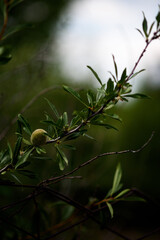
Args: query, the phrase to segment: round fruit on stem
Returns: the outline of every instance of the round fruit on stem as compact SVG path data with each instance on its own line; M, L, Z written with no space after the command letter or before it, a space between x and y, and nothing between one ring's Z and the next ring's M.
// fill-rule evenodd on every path
M47 132L43 129L36 129L32 134L30 139L32 144L32 145L37 146L41 146L45 144L47 140L47 136L46 134Z

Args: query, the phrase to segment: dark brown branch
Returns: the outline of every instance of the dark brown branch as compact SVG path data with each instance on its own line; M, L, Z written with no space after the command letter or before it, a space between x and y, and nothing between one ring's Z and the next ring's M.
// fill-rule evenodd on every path
M93 221L99 225L101 225L101 221L98 220L94 215L95 213L100 211L98 208L96 212L95 210L94 212L88 208L85 207L78 202L64 195L63 194L56 191L47 187L45 187L46 190L54 196L63 201L64 201L70 205L71 205L78 209L87 215L84 219L77 223L72 225L71 226L64 229L63 230L56 233L44 239L45 240L51 239L52 238L70 229L79 224L80 224L85 221L89 219L89 218L93 220ZM114 230L107 226L103 227L105 228L109 231L125 240L129 240L129 238Z
M142 240L151 236L160 231L160 227L157 228L150 232L141 237L136 239L137 240Z
M152 41L159 38L160 36L158 33L159 33L159 30L157 30L153 35L153 36L150 40L146 40L146 45L142 52L141 53L139 57L132 70L128 77L126 78L126 82L130 80L130 79L134 73L138 65L142 58L148 47L151 43Z
M54 183L58 180L63 179L67 176L72 174L77 171L81 168L85 166L90 164L99 158L106 156L115 155L130 153L134 153L133 154L137 153L141 151L149 144L152 139L154 135L154 132L152 132L151 136L149 138L141 147L136 150L130 150L132 149L126 150L115 152L109 152L100 154L83 163L71 171L60 176L51 178L43 181L39 184L42 185L48 185L52 183Z

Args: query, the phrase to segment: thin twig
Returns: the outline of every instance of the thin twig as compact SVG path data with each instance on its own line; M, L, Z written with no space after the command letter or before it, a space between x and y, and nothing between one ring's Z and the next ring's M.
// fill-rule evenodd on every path
M64 195L63 194L56 191L47 187L45 187L45 189L59 199L62 199L60 200L64 201L70 205L74 206L75 207L84 213L88 215L87 216L85 219L81 220L79 224L83 222L84 221L88 220L90 218L96 223L99 225L101 225L101 221L98 220L94 215L96 211L94 212L93 212L89 209L85 207L78 202ZM111 232L125 240L129 240L129 238L114 230L107 226L105 226L106 229ZM52 238L63 232L68 230L75 226L75 224L71 227L65 228L65 231L63 228L63 230L58 232L53 235L43 239L46 240L47 240ZM77 223L76 225L78 225Z
M158 36L159 30L158 30L154 33L153 37L149 40L146 40L146 45L142 52L141 53L138 59L133 68L131 72L128 76L125 81L126 81L126 82L130 80L130 79L134 73L138 65L142 58L148 47L151 43L152 41L159 38L160 36L159 34Z
M106 156L115 155L130 153L134 153L133 154L137 153L141 151L149 144L152 139L154 135L154 130L149 138L141 147L136 150L131 150L131 149L119 151L113 152L109 152L100 154L83 163L71 171L62 175L57 177L53 177L49 179L43 181L38 185L48 185L52 183L54 183L58 180L63 179L67 176L72 174L77 171L81 168L85 166L90 164L99 158Z
M160 231L160 227L157 228L150 232L141 237L136 239L137 240L142 240L149 237L150 236L151 236Z

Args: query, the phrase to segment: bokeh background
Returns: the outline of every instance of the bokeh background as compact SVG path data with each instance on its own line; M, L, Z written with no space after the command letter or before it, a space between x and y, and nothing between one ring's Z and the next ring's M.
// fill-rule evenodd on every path
M23 110L30 100L37 96L36 100L25 110L24 115L31 124L33 130L37 128L46 128L40 122L44 117L45 111L50 111L44 97L48 98L62 114L66 110L71 117L73 109L81 109L81 105L64 91L61 86L66 84L78 89L85 89L97 87L97 82L85 65L91 65L98 73L105 84L109 76L108 70L113 72L112 53L115 56L120 74L126 66L129 73L146 43L135 28L141 28L143 17L142 11L144 11L150 25L153 21L158 11L159 0L136 0L132 1L122 0L53 0L40 1L34 0L27 0L20 4L11 12L8 23L9 27L23 23L32 23L34 27L23 30L9 38L7 44L12 46L13 59L6 65L0 65L0 130L1 136L5 135L0 143L0 149L4 148L9 141L13 147L16 138L15 134L16 124L12 124L12 120ZM67 152L70 164L67 171L92 157L104 152L138 148L144 144L154 129L155 133L153 140L141 153L115 156L99 159L91 165L81 170L78 174L83 176L83 180L65 181L59 184L57 188L81 202L86 204L90 196L103 198L111 186L113 177L117 162L121 161L123 172L123 179L124 187L136 187L150 196L158 203L160 199L160 178L159 174L160 168L159 150L160 142L160 109L159 105L160 89L160 41L155 41L151 45L136 70L147 69L133 80L133 92L141 92L150 96L150 100L134 100L127 103L121 103L113 110L123 119L123 123L113 122L119 131L99 129L89 129L90 133L97 141L81 138L74 143L78 151ZM159 226L156 218L159 210L151 205L142 203L125 203L115 209L115 219L109 223L134 238ZM38 169L41 176L60 175L55 158L55 152L48 148L49 154L53 158L52 162L32 163L32 169ZM98 239L104 239L104 237L111 237L109 233L101 231L97 228L93 231L93 225L89 222L87 233L84 229L77 239ZM1 193L3 197L14 199L13 192L2 189ZM56 239L71 239L69 235L64 236ZM158 234L147 239L158 239Z

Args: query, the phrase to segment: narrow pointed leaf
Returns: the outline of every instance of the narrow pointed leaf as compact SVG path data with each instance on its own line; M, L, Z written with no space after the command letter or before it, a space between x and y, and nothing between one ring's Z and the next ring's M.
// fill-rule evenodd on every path
M141 70L133 74L129 79L132 79L133 78L140 73L146 70L144 69Z
M20 152L22 141L22 137L20 137L22 136L18 137L14 150L13 155L12 164L15 165L17 163L19 154L20 154Z
M150 27L148 35L150 35L150 34L155 23L156 22L153 22Z
M57 153L57 157L59 162L59 166L60 170L64 170L65 166L68 165L68 160L66 156L62 150L57 146L56 147Z
M146 202L146 200L144 198L136 196L132 196L122 199L125 201L137 201Z
M84 105L88 108L89 107L81 98L78 92L77 92L71 88L67 86L63 86L63 89L72 95Z
M33 148L31 148L31 149L25 152L19 159L15 167L16 168L17 168L21 165L25 163L28 159L33 150Z
M58 112L55 106L46 98L45 99L54 113L57 118L59 118L60 117Z
M32 132L31 128L27 120L20 114L19 113L18 118L19 122L21 123L25 132L31 136Z
M105 203L107 204L111 217L112 219L114 214L114 213L112 205L108 202Z
M63 115L63 120L64 126L68 125L68 117L67 112L64 112Z
M107 83L107 87L106 91L108 94L113 92L114 88L114 84L111 78L110 77Z
M117 192L118 189L119 191L119 187L122 175L122 172L120 162L117 166L113 181L113 185L111 191L111 196L116 192Z
M136 29L142 36L143 38L144 36L144 35L140 29L136 28Z
M145 36L148 37L147 31L148 29L148 25L147 20L143 11L143 16L144 18L143 19L142 26Z
M33 26L33 24L28 23L26 24L22 24L14 27L8 30L8 32L4 35L2 39L5 40L12 35L23 30L27 28L32 28Z
M9 143L8 144L8 150L10 158L11 160L13 158L13 154L12 149Z
M119 83L123 84L124 83L127 76L126 70L127 72L127 70L126 67L122 73L121 78L119 82Z
M100 84L101 86L102 84L102 82L98 75L92 68L93 67L87 66L91 71L94 75Z
M92 107L93 107L93 101L94 101L93 97L93 93L90 91L87 92L87 97L89 105Z
M103 115L111 118L119 121L122 122L122 119L116 114L108 114L107 113L103 114Z
M131 190L129 189L125 189L123 190L119 193L119 194L114 197L114 199L117 199L121 197L125 194L129 192Z
M117 80L118 80L118 71L117 66L114 55L112 55L114 64L115 72Z
M136 94L128 94L123 96L126 97L141 99L150 99L150 97L146 95L138 93L134 93Z

